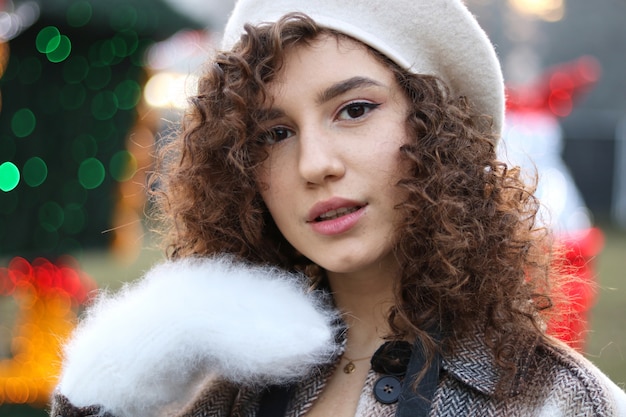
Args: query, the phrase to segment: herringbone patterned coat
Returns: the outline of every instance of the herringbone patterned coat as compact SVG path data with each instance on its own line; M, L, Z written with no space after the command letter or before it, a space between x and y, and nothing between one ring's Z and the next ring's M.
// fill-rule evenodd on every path
M475 416L486 417L494 416L521 417L595 416L599 417L626 416L626 394L583 357L565 346L539 346L529 351L527 356L521 362L520 371L501 396L495 396L499 375L490 352L479 337L463 342L453 356L443 358L440 377L430 413L431 417ZM176 413L176 417L255 417L260 402L260 391L247 387L240 387L224 381L214 381L206 387L185 411ZM297 417L304 416L323 389L327 378L332 373L334 366L329 366L319 370L316 374L299 385L288 405L287 417ZM386 405L377 402L373 394L373 383L380 376L371 370L363 389L356 415L360 417L391 417L395 414L396 404ZM97 414L99 407L75 408L64 398L57 396L54 401L51 417L84 417Z

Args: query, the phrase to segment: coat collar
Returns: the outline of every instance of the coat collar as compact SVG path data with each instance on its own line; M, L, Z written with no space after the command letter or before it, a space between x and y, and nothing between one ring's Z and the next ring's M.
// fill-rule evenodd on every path
M537 339L530 337L520 337L515 346L517 357L517 371L513 377L508 377L506 381L504 376L497 364L491 348L487 345L485 332L478 325L476 331L470 336L457 339L452 342L451 353L442 355L441 364L441 370L445 371L456 380L474 390L488 396L496 396L498 389L502 390L498 393L511 398L521 393L524 380L528 378L531 368L533 354L537 345ZM335 361L341 357L345 348L347 333L347 324L338 318L336 341L339 347Z
M443 356L442 363L442 368L458 381L485 395L492 396L496 395L497 390L501 389L501 393L509 397L519 395L523 381L528 376L532 358L532 353L537 340L528 341L521 343L517 346L518 359L517 364L517 371L515 375L505 380L500 369L496 364L492 351L486 344L484 333L478 332L474 336L463 338L453 343L452 354Z

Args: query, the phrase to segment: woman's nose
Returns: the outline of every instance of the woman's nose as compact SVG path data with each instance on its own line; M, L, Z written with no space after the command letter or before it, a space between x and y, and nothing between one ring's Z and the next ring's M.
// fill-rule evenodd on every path
M340 147L336 139L332 137L332 134L321 129L307 129L300 132L299 145L300 143L298 168L302 178L309 184L321 184L326 181L333 180L340 178L345 174L345 168L344 161L342 157Z

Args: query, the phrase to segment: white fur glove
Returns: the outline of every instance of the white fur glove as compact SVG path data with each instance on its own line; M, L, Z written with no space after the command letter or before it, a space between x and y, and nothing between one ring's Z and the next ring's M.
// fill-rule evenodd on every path
M143 279L126 287L115 296L101 296L90 310L65 348L65 359L57 392L65 396L77 407L99 405L118 417L156 416L159 409L187 395L199 378L214 373L235 382L252 383L270 383L285 382L307 374L315 364L327 363L338 349L334 341L334 325L337 314L308 292L304 285L304 278L275 269L244 265L223 257L207 259L189 259L164 263L149 271Z

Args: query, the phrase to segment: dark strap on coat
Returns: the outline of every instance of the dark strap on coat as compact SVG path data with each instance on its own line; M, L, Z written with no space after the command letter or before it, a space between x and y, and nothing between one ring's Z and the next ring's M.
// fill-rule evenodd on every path
M419 338L414 345L399 399L395 417L427 417L430 412L433 398L438 386L441 363L441 358L438 352L436 352L430 365L414 391L414 382L418 374L422 371L426 361L425 353Z
M274 385L276 386L271 386L265 389L261 397L259 410L256 417L284 417L286 413L288 402L292 395L293 387L291 386L282 386Z

